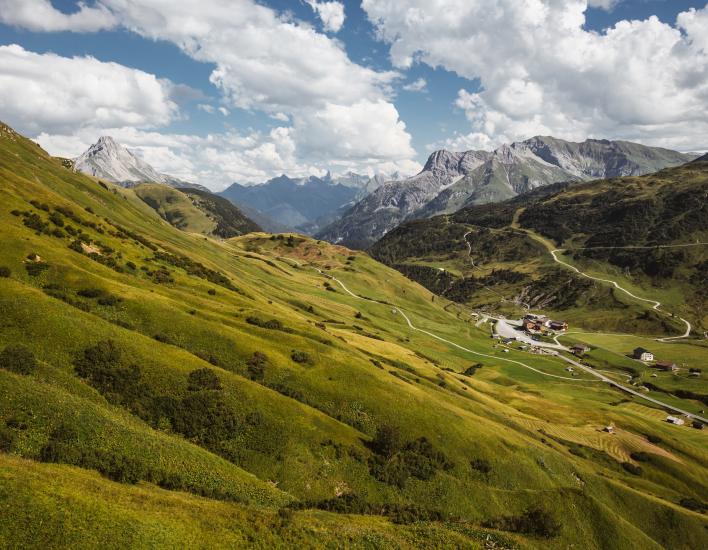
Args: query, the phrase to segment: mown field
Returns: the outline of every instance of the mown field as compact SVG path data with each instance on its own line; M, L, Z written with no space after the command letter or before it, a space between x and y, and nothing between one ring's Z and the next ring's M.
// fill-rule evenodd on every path
M436 547L483 548L491 541L506 548L698 548L706 545L707 432L667 425L656 409L586 377L564 380L543 374L566 375L561 361L493 347L487 327L478 327L446 301L367 255L299 236L255 233L224 241L176 229L131 191L70 172L36 145L2 126L0 137L0 542L11 547L91 547L108 539L115 546ZM400 310L417 326L472 350L468 353L408 328ZM317 270L341 280L353 293L376 301L357 299ZM609 422L618 427L615 435L600 433Z

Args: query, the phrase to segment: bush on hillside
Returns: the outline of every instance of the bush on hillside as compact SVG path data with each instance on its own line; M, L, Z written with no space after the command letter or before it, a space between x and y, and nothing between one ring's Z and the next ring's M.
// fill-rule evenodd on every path
M682 506L690 510L700 512L708 511L708 504L700 501L694 498L682 498L679 503Z
M188 391L213 390L221 390L222 388L220 380L214 371L208 368L201 368L203 369L198 369L191 372L188 377Z
M10 452L14 439L14 432L6 426L0 424L0 452Z
M641 467L629 462L623 462L621 465L626 471L634 475L639 476L643 473Z
M9 278L11 275L11 271L9 267L5 266L0 266L0 277L3 278Z
M312 365L314 362L311 356L307 352L294 350L291 353L291 359L296 363Z
M483 474L487 474L491 472L492 469L489 461L483 458L475 458L470 461L470 465L472 469L478 471Z
M25 268L29 276L36 277L40 275L49 268L49 264L39 261L41 262L33 262L25 264Z
M33 373L37 367L37 362L32 352L25 345L8 345L0 354L0 368L19 374L28 375Z
M638 462L648 462L652 459L651 458L649 454L645 452L637 451L639 452L634 452L630 453L630 457L634 460Z
M383 425L377 430L377 434L369 444L370 449L376 454L369 461L370 474L376 479L388 484L403 488L410 477L414 477L421 480L430 480L438 470L449 470L454 466L443 453L435 449L431 443L424 437L405 443L397 427L389 425Z
M539 507L528 508L521 516L505 516L487 521L483 523L484 527L525 534L545 538L553 538L559 535L561 530L561 525L551 513Z
M378 428L374 438L369 445L372 451L377 454L386 457L391 457L402 448L402 437L399 428L395 426L384 424Z
M260 381L264 380L266 367L269 362L267 356L261 352L254 352L251 358L248 359L247 364L247 370L250 378L255 381Z
M300 510L313 508L341 514L376 515L388 517L396 524L410 524L423 521L442 521L447 519L444 514L436 510L427 509L411 504L387 503L381 504L368 502L361 496L354 494L345 494L335 498L316 501L295 502L289 505L290 509Z

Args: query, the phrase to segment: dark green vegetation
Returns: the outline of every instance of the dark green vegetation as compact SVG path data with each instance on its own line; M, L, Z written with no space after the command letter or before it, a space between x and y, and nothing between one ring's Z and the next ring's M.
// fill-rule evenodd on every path
M661 423L662 411L627 400L606 385L557 380L504 361L506 356L529 362L542 372L563 373L556 359L495 351L484 331L458 319L425 289L365 255L309 239L252 234L224 242L173 228L132 191L69 172L31 142L0 125L0 265L9 268L0 285L0 546L89 548L107 544L122 547L304 547L343 546L384 548L453 547L562 548L581 543L586 548L705 547L705 432ZM402 308L417 325L486 355L473 357L409 328L390 303ZM650 455L638 477L621 466L639 451ZM314 268L343 281L354 294L370 296L377 302L358 300ZM610 421L619 427L615 436L598 432ZM581 457L558 440L582 445ZM646 440L647 432L661 439L656 445ZM53 233L60 219L64 236Z
M162 217L172 225L182 230L210 235L222 238L229 238L261 230L259 226L243 214L239 209L226 199L202 190L191 188L176 189L164 184L143 184L135 187L135 193Z
M652 334L681 333L681 324L648 308L606 285L582 277L553 261L549 250L560 248L559 259L595 276L615 280L638 295L662 301L666 310L690 319L699 334L708 327L708 297L705 281L708 257L707 246L675 246L708 241L708 162L694 162L645 176L549 186L501 203L468 207L450 215L403 224L372 247L372 255L436 292L458 302L493 308L514 302L561 315L571 320L582 319L586 328L609 331L620 330ZM462 238L466 232L470 250Z

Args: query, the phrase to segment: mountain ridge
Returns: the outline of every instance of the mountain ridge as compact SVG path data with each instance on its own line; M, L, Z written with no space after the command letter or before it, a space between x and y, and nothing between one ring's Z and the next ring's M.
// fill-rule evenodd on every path
M174 187L190 187L204 191L209 191L206 187L179 179L169 175L158 172L151 165L134 154L110 136L101 136L98 140L72 162L69 166L72 170L115 183L125 187L131 187L140 183L162 183Z
M641 175L666 167L679 165L694 159L694 155L622 141L588 139L583 142L572 142L550 137L537 136L524 141L501 146L493 151L452 152L444 150L432 152L420 174L396 183L386 183L343 214L342 218L317 233L320 238L358 248L366 248L406 219L426 218L439 214L450 213L462 207L507 199L541 186L564 181L588 180L592 178Z

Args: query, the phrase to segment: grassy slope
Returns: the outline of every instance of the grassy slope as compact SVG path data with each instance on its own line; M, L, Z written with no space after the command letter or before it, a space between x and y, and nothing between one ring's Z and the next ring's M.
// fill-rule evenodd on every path
M587 547L650 547L665 544L669 535L677 547L699 547L705 539L704 518L675 505L682 497L700 498L706 487L705 435L687 428L677 430L656 421L656 410L637 403L628 409L618 394L594 383L554 381L503 360L506 356L529 362L544 371L563 374L563 366L555 361L493 349L485 332L458 318L422 288L362 254L310 240L280 240L257 234L221 242L181 232L166 224L130 190L101 187L89 178L70 173L34 145L4 129L0 134L0 264L11 268L11 279L0 279L0 347L14 341L28 345L42 362L31 378L0 372L0 420L15 432L10 455L2 455L1 503L17 513L0 519L0 535L19 542L19 528L53 518L42 532L52 546L63 526L86 545L101 532L128 542L154 541L165 546L184 537L223 537L226 524L235 540L263 540L272 534L275 507L291 500L328 498L352 490L372 502L413 503L459 516L464 523L399 527L377 517L342 519L324 512L298 512L286 539L272 539L279 544L322 545L346 528L354 539L377 545L476 545L475 525L488 518L522 511L526 506L544 502L564 523L560 537L549 542L531 538L516 539L522 545L560 547L581 539ZM84 348L108 337L115 340L129 359L140 364L145 382L167 395L183 396L189 371L210 365L198 356L212 355L224 389L226 407L239 419L240 429L226 443L230 461L169 431L152 426L105 399L73 374L72 361ZM21 461L16 455L35 460L59 421L76 426L80 449L100 448L141 462L160 473L186 472L189 491L202 495L217 485L225 503L164 491L143 482L134 489L74 468ZM399 425L406 438L426 436L456 464L427 481L412 479L400 490L370 477L365 443L384 422ZM120 266L132 260L138 268L120 273L68 248L69 239L36 234L9 212L15 209L47 214L27 204L32 199L80 211L81 217L107 227L103 235L88 227L85 231L111 249ZM152 252L132 239L114 235L105 217L144 236L164 250L185 255L225 274L241 291L233 292L167 264L174 282L160 285L139 267L155 270L161 262L150 259ZM284 256L331 271L355 292L402 306L418 326L497 358L481 360L410 330L388 306L357 300L338 289L327 291L322 277L307 267L298 268ZM618 466L636 448L687 466L667 469L663 463L644 465L644 476L630 476ZM255 351L265 351L269 362L262 385L246 378L246 361ZM123 299L116 305L103 306L75 294L85 288L101 288ZM38 253L50 267L37 278L27 275L23 261L30 252ZM248 324L246 317L277 318L292 332L273 331ZM88 312L48 296L40 287L53 283ZM493 467L486 477L468 467L471 458L486 458ZM597 428L611 420L623 428L618 437L598 435ZM311 367L292 362L291 350L305 351L314 359ZM643 433L660 433L665 442L657 449L645 440ZM147 519L136 526L134 499L141 501ZM457 374L478 361L482 366L472 378ZM569 441L585 446L584 457L569 453ZM82 523L90 506L92 530ZM553 430L555 439L538 431ZM248 424L256 412L261 421ZM186 526L175 528L175 516Z
M204 212L194 206L187 195L169 186L158 184L143 184L135 187L135 194L158 213L161 217L179 229L190 232L208 234L212 233L216 226L215 222L208 217Z
M594 276L613 279L637 295L660 300L668 311L690 319L698 334L707 326L705 295L701 277L708 257L705 246L670 249L651 249L656 244L668 245L708 240L704 194L708 179L708 163L703 162L665 170L649 176L623 178L543 189L504 203L466 208L452 215L404 225L393 231L373 247L373 255L392 266L425 265L430 271L415 274L417 279L436 291L445 290L448 297L479 307L487 306L509 313L508 301L500 304L500 297L511 299L518 296L538 309L561 315L588 329L648 334L682 333L681 324L667 316L648 312L645 305L603 284L581 279L552 261L548 250L556 248L576 249L561 256L563 260ZM467 292L455 292L460 280L442 289L435 288L434 272L442 267L457 277L476 277L477 283L467 285ZM525 275L517 281L483 286L479 280L492 274L494 270L506 270ZM643 250L576 250L580 247L625 246L648 246ZM471 230L469 240L477 268L472 267L462 235ZM569 288L587 287L574 296ZM562 284L565 279L574 281L569 287Z

